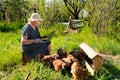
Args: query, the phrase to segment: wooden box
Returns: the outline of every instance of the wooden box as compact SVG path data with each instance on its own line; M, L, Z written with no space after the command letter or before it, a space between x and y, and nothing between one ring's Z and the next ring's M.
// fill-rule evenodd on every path
M88 62L90 61L85 61L86 67L91 74L92 75L94 75L94 72L97 71L101 71L102 67L102 58L99 54L98 52L97 52L88 45L87 44L83 42L83 43L79 45L82 51L84 51L85 54L91 59L92 63L92 64Z

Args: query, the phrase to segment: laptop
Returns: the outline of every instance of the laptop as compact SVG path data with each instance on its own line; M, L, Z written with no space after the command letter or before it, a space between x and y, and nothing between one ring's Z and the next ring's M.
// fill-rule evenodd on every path
M45 43L51 40L53 36L55 33L55 31L53 31L48 34L47 35L48 37L46 41L46 39L41 41L41 43Z
M50 41L55 33L55 31L50 32L47 36L48 36L48 39L46 40Z

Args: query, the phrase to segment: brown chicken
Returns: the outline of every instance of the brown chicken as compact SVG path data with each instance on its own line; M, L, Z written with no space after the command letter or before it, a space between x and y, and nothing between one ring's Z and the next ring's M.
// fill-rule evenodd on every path
M51 67L54 65L52 64L54 60L58 58L59 57L55 54L51 54L49 55L45 55L43 59L43 60L45 63L46 64L50 64Z
M74 80L83 80L87 78L88 76L88 71L84 68L77 62L74 62L71 67L71 72L73 76Z
M66 64L63 60L59 59L57 59L53 61L53 65L55 70L57 71L65 69Z

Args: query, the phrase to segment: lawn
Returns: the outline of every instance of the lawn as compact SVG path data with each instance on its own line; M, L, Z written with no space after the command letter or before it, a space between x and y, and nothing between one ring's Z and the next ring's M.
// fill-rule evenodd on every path
M57 72L52 69L48 66L43 65L43 63L36 62L32 61L32 62L24 66L22 65L21 56L21 49L20 40L21 30L19 29L15 31L4 32L0 32L0 54L0 79L7 80L23 80L29 72L30 74L31 72L30 79L31 80L72 80L73 78L70 73L66 71L63 74L61 71ZM109 38L105 36L103 37L99 37L95 34L92 31L89 27L84 27L79 29L78 33L73 34L69 33L68 34L64 33L65 27L64 25L60 24L53 24L55 25L51 25L48 29L48 27L40 27L40 29L41 35L45 35L54 30L55 30L55 32L54 36L51 41L51 54L55 54L58 49L58 48L62 48L64 51L69 52L73 50L78 50L80 49L79 46L82 42L84 42L91 46L92 48L101 53L115 55L119 55L120 57L120 43L119 43L114 39ZM95 74L93 78L93 80L120 80L120 65L116 64L118 65L115 64L111 61L107 61L103 66L103 68L101 72Z

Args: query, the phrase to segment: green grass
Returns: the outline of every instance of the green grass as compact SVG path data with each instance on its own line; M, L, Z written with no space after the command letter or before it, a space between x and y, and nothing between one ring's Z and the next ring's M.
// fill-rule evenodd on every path
M35 63L33 62L35 61L31 62L31 64L26 64L28 65L18 68L20 69L15 69L12 73L12 77L11 75L10 80L24 80L27 74L30 73L31 73L29 79L32 80L37 80L35 79L42 80L57 80L55 79L60 80L71 80L71 78L69 76L65 75L63 75L60 71L58 72L55 71L49 68L51 67L47 66L46 66L41 63Z
M0 32L0 38L1 36L0 44L1 42L0 47L0 52L1 56L0 56L3 61L4 58L6 54L7 56L5 57L10 56L13 56L14 55L15 57L16 53L17 55L20 50L20 35L17 35L20 33L15 33L11 32L7 33L3 32ZM3 56L4 56L4 57L3 58ZM8 58L9 58L10 57L8 57ZM6 59L7 59L7 58L6 57Z
M21 29L24 25L24 23L19 21L13 22L1 21L0 22L0 32L11 32L11 31L15 32L19 29ZM16 27L16 25L17 25L17 26Z
M0 79L5 78L6 76L7 80L23 80L28 73L31 72L30 79L30 80L34 80L38 78L40 80L71 80L73 79L68 72L64 73L64 74L61 72L57 72L52 69L48 66L44 66L42 63L34 62L34 61L29 64L28 64L25 66L22 65L21 57L21 53L20 40L21 31L19 28L15 31L5 32L0 32L0 54L0 70L3 74L1 75L0 73ZM82 42L84 42L91 46L91 47L99 52L102 52L114 55L120 55L120 43L115 40L116 39L111 39L107 37L99 37L93 33L91 29L88 27L84 27L80 29L78 33L74 34L69 34L71 33L66 34L63 32L65 29L65 25L59 24L53 24L53 25L45 27L47 25L42 25L43 27L40 27L40 29L41 35L45 35L54 30L55 30L55 34L51 41L51 54L56 53L57 49L61 47L63 50L68 52L74 50L78 50L80 49L79 46ZM100 73L96 73L93 79L94 80L117 80L117 79L119 80L119 78L118 74L120 70L120 65L114 65L114 63L110 62L106 63L108 64L103 65L103 69ZM118 78L114 77L117 75Z

